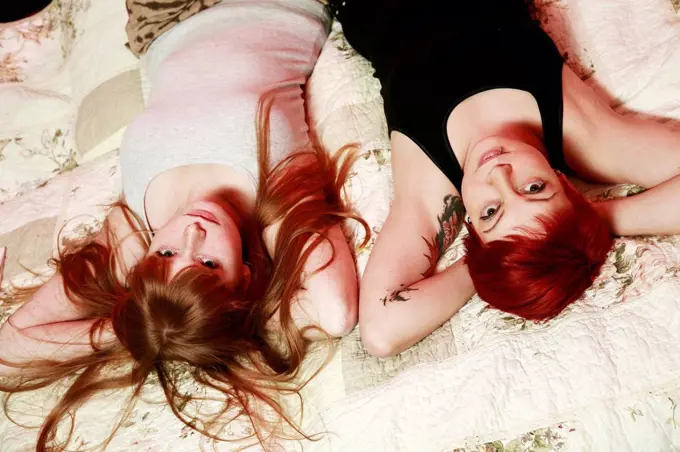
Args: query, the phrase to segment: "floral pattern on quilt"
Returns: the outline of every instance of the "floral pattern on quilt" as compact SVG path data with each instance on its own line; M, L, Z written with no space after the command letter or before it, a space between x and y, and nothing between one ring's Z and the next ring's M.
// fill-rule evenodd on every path
M24 194L47 183L52 177L69 171L78 166L76 159L76 153L70 131L58 127L44 129L39 133L18 134L12 138L0 139L0 173L4 175L0 180L0 204L5 201Z
M0 325L4 324L11 314L13 310L3 306L11 301L7 293L2 289L0 289Z
M660 281L677 276L680 266L679 237L660 238L631 238L618 240L593 289L569 310L601 310L633 300L649 290ZM415 365L449 358L461 350L473 347L481 341L478 337L465 342L453 336L453 325L449 322L411 350L390 360L377 360L367 356L360 343L357 330L343 342L343 362L358 366L350 372L346 371L348 392L384 383L398 373ZM0 82L21 82L30 77L30 61L24 57L25 51L6 51L19 40L43 47L57 43L65 58L77 33L76 15L89 7L89 2L78 0L58 0L47 10L58 22L40 22L40 15L21 33L0 28ZM198 434L178 424L160 405L149 405L139 402L113 442L120 440L112 450L123 450L123 443L132 450L153 449L157 446L156 437L172 435L178 450L196 450ZM54 175L73 169L75 161L68 130L54 126L30 136L0 137L0 170L5 162L20 158L27 167L42 161L54 167ZM472 441L469 446L452 445L451 451L468 452L538 452L584 450L583 443L579 443L592 429L587 432L577 422L566 421L532 430L512 438L482 442ZM680 398L680 389L666 393L650 394L639 400L616 408L627 428L641 432L641 437L661 425L669 436L680 429L680 414L677 409ZM481 322L494 334L513 334L523 330L550 328L550 323L534 323L490 309L476 297L464 308L457 320L464 322ZM4 173L0 183L0 202L25 193L45 183L49 178L17 177L12 187L6 189ZM390 156L388 148L376 148L365 151L361 158L369 172L390 171ZM62 239L61 245L70 245L94 232L99 225L96 219L89 223L76 224ZM545 23L557 20L566 7L566 0L541 0L555 12L539 19ZM594 198L636 194L636 188L617 187L612 189L590 191ZM348 46L341 33L333 33L330 38L338 50L348 59L356 57L356 52ZM440 268L454 261L463 254L460 237L441 261ZM371 243L356 252L364 260L372 249L380 229L380 222L374 222ZM75 446L93 446L102 438L91 436L75 438ZM231 424L226 436L240 436L249 430L242 424ZM567 61L582 60L582 50L564 53ZM613 295L607 303L602 303L592 294L605 292ZM8 317L9 311L1 307L3 295L0 291L0 324ZM55 37L58 29L67 31L68 39L58 43ZM373 379L358 381L355 377L357 368ZM579 74L586 79L595 70L592 65L583 64L588 70ZM277 451L292 450L276 443L271 449ZM150 380L146 387L150 392L157 386ZM159 400L159 394L153 391L152 400ZM195 389L187 388L187 393L196 394Z
M34 16L13 23L0 25L0 83L9 85L8 97L16 102L34 102L35 96L44 96L47 101L65 102L53 93L42 93L41 89L35 88L58 72L70 54L74 42L83 30L78 29L79 16L90 8L90 0L56 0ZM0 129L0 202L22 195L42 185L56 175L73 169L77 164L69 116L56 121L52 120L44 125L32 126L28 124L14 131Z
M73 44L79 33L77 25L78 15L90 8L90 0L55 0L50 5L40 12L33 16L7 25L0 25L0 83L18 83L26 81L33 75L37 75L44 70L41 64L46 58L40 55L51 55L56 46L61 49L63 62L70 53Z
M328 39L333 45L336 50L346 59L350 59L358 56L358 52L348 43L344 36L344 34L340 28L335 28L331 33L328 38Z
M571 427L569 423L561 423L549 428L543 428L528 432L517 438L507 441L498 440L464 448L456 448L451 452L561 452L565 450L566 443L569 439L570 434L574 433L576 429Z
M524 433L516 437L476 443L473 440L469 446L452 448L449 452L560 452L590 450L593 444L604 444L612 442L605 437L606 433L600 433L585 423L591 421L595 426L603 413L596 411L589 416L579 421L568 420ZM680 411L677 406L680 401L680 389L676 388L671 390L649 393L634 401L620 402L613 405L607 414L620 423L627 434L642 441L659 434L661 429L668 440L668 450L672 450L673 439L680 431ZM643 444L639 450L646 450Z

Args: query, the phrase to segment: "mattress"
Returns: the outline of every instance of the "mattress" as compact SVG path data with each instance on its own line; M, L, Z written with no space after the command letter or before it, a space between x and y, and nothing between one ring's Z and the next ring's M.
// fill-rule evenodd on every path
M595 285L555 320L540 324L495 311L477 297L429 337L395 358L379 359L366 355L356 330L334 347L332 360L304 391L304 431L324 433L317 441L271 440L267 450L353 451L560 451L575 450L664 451L680 448L680 296L680 237L619 238ZM22 282L34 278L26 269L49 272L46 262L58 245L93 234L104 217L104 205L116 199L120 189L117 147L127 122L144 107L145 79L136 59L124 47L125 8L122 0L58 0L36 17L0 27L0 247L7 247L4 281ZM572 68L620 111L680 119L680 28L676 2L669 0L541 0L537 14ZM351 198L377 235L387 214L391 197L390 153L378 82L372 78L370 65L350 48L336 23L307 88L310 120L320 141L331 151L349 143L359 143L361 155L347 186ZM163 403L152 381L107 450L196 451L212 444L181 425ZM107 437L126 394L122 392L102 395L79 410L72 448L95 446ZM13 406L15 419L36 427L54 399L52 392L40 391L19 397ZM30 451L37 431L19 427L0 413L0 452ZM599 187L582 185L591 198L634 195L635 186ZM233 422L225 433L235 439L250 430L245 422ZM326 355L326 350L315 350L305 365L310 373ZM443 268L462 254L459 240L441 262ZM356 251L360 270L365 266L372 244ZM219 443L216 450L235 450L245 443ZM0 323L11 311L0 305ZM293 411L295 400L285 400Z

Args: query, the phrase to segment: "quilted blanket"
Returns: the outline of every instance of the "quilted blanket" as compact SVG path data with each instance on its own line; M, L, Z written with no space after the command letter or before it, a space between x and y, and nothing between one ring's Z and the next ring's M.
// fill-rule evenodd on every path
M662 451L680 449L680 299L680 237L618 239L598 281L582 298L552 322L537 324L493 310L476 297L440 329L408 351L388 360L368 357L356 331L341 341L329 365L305 390L303 427L307 433L324 433L317 442L273 440L267 449L282 451L565 451L569 450ZM117 147L126 124L144 106L145 79L137 61L123 46L126 15L123 0L57 0L34 18L0 26L0 247L6 247L5 281L19 282L32 278L26 270L48 271L45 263L58 245L96 232L104 213L103 205L115 199L120 191ZM538 15L572 67L619 110L680 119L680 29L676 0L539 0ZM390 152L378 83L372 78L370 65L349 47L336 23L307 88L311 121L320 140L330 151L350 142L360 143L362 156L348 185L351 198L377 234L386 216L391 198ZM109 445L108 450L195 451L212 446L208 440L182 426L165 406L151 381L145 395ZM11 406L16 425L0 413L0 452L31 451L40 420L56 396L49 390L24 395ZM83 449L97 445L108 435L127 393L110 393L91 401L79 411L72 449ZM584 187L591 197L634 195L635 187ZM234 422L223 432L236 438L249 431L247 423ZM442 267L461 256L460 241L443 258ZM322 349L309 357L309 370L327 355ZM359 268L363 270L371 245L358 251ZM234 450L244 443L219 443L216 450ZM11 313L0 304L0 323Z

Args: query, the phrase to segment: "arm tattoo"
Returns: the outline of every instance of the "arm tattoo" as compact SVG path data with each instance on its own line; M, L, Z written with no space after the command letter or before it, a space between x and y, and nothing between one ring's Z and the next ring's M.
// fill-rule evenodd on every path
M414 288L404 287L402 284L402 288L393 291L388 295L384 296L381 300L385 307L388 303L397 301L398 302L404 302L410 300L410 298L406 293L418 290Z
M430 277L434 272L437 264L440 258L453 242L460 231L464 212L463 202L460 196L448 195L444 198L444 206L442 214L437 217L440 228L438 233L430 240L423 238L428 247L429 253L424 255L430 263L429 268L422 274L424 278ZM400 288L393 291L381 299L384 306L392 302L404 302L410 300L409 292L416 291L416 288L406 287L402 284Z
M453 242L458 235L460 231L465 210L460 196L448 195L444 199L444 207L442 213L437 218L440 228L438 233L430 240L423 238L427 245L429 254L424 254L430 264L427 270L422 274L425 279L433 275L437 264L440 258Z

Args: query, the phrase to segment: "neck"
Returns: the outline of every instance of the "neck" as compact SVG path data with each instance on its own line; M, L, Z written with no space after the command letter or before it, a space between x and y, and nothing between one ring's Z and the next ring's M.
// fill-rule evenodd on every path
M201 200L214 202L224 207L226 211L236 219L248 218L254 213L256 202L256 187L251 178L247 175L228 166L206 164L208 165L191 165L170 170L156 177L147 188L145 203L147 218L152 228L160 227L176 214L183 211L191 204Z

